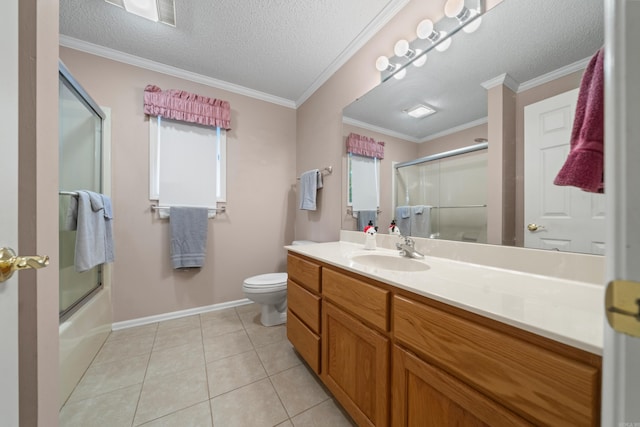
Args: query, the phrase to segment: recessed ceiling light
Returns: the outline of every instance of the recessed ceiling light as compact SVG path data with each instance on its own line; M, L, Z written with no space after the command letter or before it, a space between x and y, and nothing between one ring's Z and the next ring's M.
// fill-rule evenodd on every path
M175 7L174 0L105 0L106 2L120 7L129 12L153 21L156 22L160 22L175 27Z
M416 118L422 118L436 113L435 109L429 106L422 104L418 105L404 111L410 116Z

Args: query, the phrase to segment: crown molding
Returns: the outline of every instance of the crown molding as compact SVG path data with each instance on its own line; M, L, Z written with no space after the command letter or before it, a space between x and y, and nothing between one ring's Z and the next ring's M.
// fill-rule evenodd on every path
M244 87L167 65L101 46L60 34L59 45L106 58L112 60L145 69L179 78L197 83L271 103L293 109L297 109L294 101Z
M519 85L517 93L519 93L533 88L578 71L585 69L592 57L588 57L578 61L530 80Z
M295 103L296 108L300 106L334 74L377 33L411 0L396 0L390 2L360 34L345 49L320 75L307 89Z
M418 143L422 143L426 142L442 137L452 134L477 126L488 123L488 116L480 119L463 124L449 129L435 134L430 135L427 137L418 141Z
M487 90L500 85L504 85L510 89L514 92L517 93L519 86L518 82L514 79L508 74L504 73L496 77L484 82L480 85Z
M394 131L384 128L373 125L346 117L343 116L342 122L345 124L354 126L382 134L392 137L397 138L416 143L421 142L417 138Z

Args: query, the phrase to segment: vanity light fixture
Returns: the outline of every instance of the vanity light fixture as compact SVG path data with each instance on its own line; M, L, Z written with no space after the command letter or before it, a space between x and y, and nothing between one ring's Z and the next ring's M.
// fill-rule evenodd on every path
M478 12L465 7L464 0L448 0L445 5L444 10L446 16L450 18L456 18L462 26L464 24L463 31L469 33L473 33L478 29L481 23L481 16L477 16ZM467 22L476 17L472 22Z
M433 114L437 112L434 108L424 104L420 104L404 111L410 116L414 118L420 119Z
M394 51L395 55L399 57L405 57L411 60L417 58L413 61L413 65L417 67L421 67L426 61L426 55L420 56L423 50L419 49L411 49L407 40L401 39L395 44Z
M423 39L427 39L436 44L440 40L446 37L447 32L443 31L435 31L433 21L429 19L425 19L418 24L416 31L418 38ZM436 45L435 49L441 52L446 51L450 47L451 43L451 38L449 38Z
M376 63L376 69L381 72L386 71L387 71L391 73L395 71L398 67L398 65L396 64L391 64L386 56L381 56L377 58Z
M105 0L106 2L122 8L131 13L145 18L155 22L160 22L175 27L176 23L175 18L175 5L174 0Z

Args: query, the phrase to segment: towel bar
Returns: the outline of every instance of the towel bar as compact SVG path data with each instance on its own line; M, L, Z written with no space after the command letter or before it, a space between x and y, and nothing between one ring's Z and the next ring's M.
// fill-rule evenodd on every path
M346 211L348 215L353 215L354 213L353 209L350 207L348 207ZM376 212L378 214L380 214L382 211L378 209Z
M331 165L320 170L321 173L326 172L327 172L326 175L328 175L332 174L333 167ZM300 177L295 178L298 180L300 180Z
M222 213L226 211L226 206L220 206L222 207L218 207L212 208L214 207L208 207L208 210L212 211L216 211L218 213ZM151 209L154 210L164 209L168 209L171 207L169 206L161 206L153 204L151 204ZM188 206L180 206L183 207L190 207Z

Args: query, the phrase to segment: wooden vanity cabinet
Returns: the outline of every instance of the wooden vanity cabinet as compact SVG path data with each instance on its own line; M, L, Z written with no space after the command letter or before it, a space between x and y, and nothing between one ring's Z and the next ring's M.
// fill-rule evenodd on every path
M377 281L330 265L314 262L301 256L289 254L289 308L287 334L293 345L359 426L503 426L540 425L599 426L601 357L482 316Z

